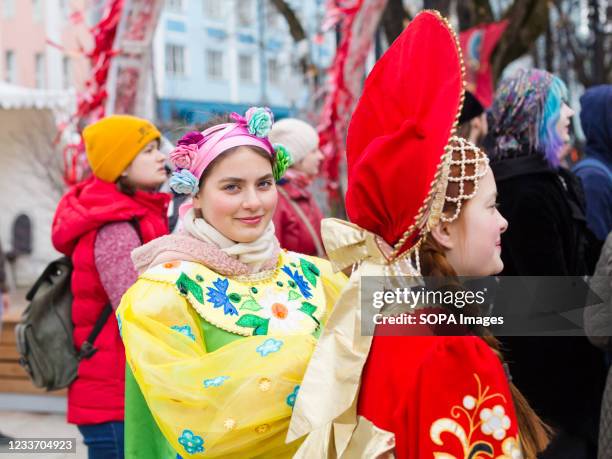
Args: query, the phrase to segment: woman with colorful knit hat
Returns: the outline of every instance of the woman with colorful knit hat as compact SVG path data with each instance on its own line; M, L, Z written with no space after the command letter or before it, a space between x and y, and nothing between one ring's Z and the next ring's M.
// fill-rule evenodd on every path
M159 152L160 132L149 121L131 116L112 115L85 128L83 132L87 158L93 172L93 176L69 190L59 203L53 222L52 238L55 248L71 258L74 268L72 284L74 299L72 304L73 336L76 347L81 347L99 321L104 326L92 345L98 350L90 357L80 360L77 379L70 385L68 393L68 422L77 424L89 449L89 457L123 458L123 450L125 353L112 312L118 306L123 294L138 278L130 259L130 252L141 245L167 233L167 208L170 198L168 194L156 192L168 178L164 167L165 156Z
M376 64L367 79L363 93L350 122L347 141L348 179L346 206L351 223L338 220L323 220L323 238L331 263L339 270L353 265L353 273L324 330L305 375L293 415L288 442L309 434L295 457L304 458L396 457L401 458L531 458L547 444L547 430L509 379L495 338L483 327L474 327L462 336L435 336L435 330L429 326L416 327L402 336L383 336L393 329L378 327L374 336L366 336L363 320L372 304L360 304L368 290L367 278L386 290L403 285L418 287L423 275L459 283L458 276L485 276L501 272L500 237L508 225L497 210L495 182L485 154L467 141L454 135L464 96L463 65L458 41L447 21L434 11L419 13ZM414 308L396 303L389 306L401 314L418 316L440 310L441 304L417 304ZM456 310L454 303L441 310ZM402 335L401 325L394 334Z
M560 165L565 147L570 140L569 129L573 112L567 104L567 88L559 78L542 69L521 70L500 82L489 116L492 147L488 152L498 185L500 210L510 222L509 230L502 236L502 255L505 265L502 274L506 276L581 276L592 274L601 246L587 227L584 195L579 179ZM515 383L538 409L543 418L557 433L543 458L590 458L596 455L600 406L605 379L604 356L583 337L520 337L506 337L502 341L507 353Z
M276 183L289 165L289 155L283 145L272 145L267 136L274 120L269 109L253 107L243 116L233 113L231 119L199 132L186 133L170 156L175 168L170 184L174 191L193 197L181 210L181 232L155 240L134 252L133 259L141 275L133 287L127 292L117 313L129 367L126 380L126 458L224 457L243 458L291 457L299 444L285 444L286 433L303 374L327 316L346 280L343 275L333 274L328 261L280 249L272 221L277 199Z
M299 119L287 118L276 122L270 131L270 140L274 143L280 143L286 147L292 158L292 163L285 176L278 183L279 198L274 217L277 238L283 248L309 255L324 256L324 250L320 234L320 225L323 215L316 202L310 188L312 181L318 174L323 155L319 148L319 136L315 129L307 123Z

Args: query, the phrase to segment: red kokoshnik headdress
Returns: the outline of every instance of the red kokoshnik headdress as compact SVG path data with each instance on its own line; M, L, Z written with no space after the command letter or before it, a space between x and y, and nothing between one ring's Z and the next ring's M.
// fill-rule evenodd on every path
M390 263L405 257L411 258L416 273L420 272L418 248L431 228L441 220L451 221L458 217L462 202L473 197L477 190L478 179L484 175L488 161L487 156L466 140L454 136L464 99L464 65L458 40L448 21L436 11L424 11L415 17L377 63L366 80L364 90L351 119L347 140L348 184L346 204L349 219L358 226L382 237L394 250L389 259ZM446 198L447 186L454 182L458 197Z

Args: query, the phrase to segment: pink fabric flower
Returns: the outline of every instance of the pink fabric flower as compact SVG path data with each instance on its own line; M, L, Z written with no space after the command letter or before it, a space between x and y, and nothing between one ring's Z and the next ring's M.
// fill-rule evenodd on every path
M189 169L191 166L196 156L198 149L197 144L180 144L171 152L169 156L170 160L177 169Z

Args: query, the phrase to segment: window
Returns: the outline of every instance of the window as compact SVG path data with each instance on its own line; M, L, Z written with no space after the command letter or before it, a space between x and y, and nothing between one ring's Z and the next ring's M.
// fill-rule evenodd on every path
M16 83L16 69L15 54L13 50L9 50L5 52L5 78L8 83Z
M184 5L183 4L183 0L166 0L166 6L169 11L182 13Z
M166 44L166 62L165 66L167 74L174 76L185 76L185 51L184 46L172 44Z
M253 82L254 79L253 74L253 60L252 56L246 55L239 55L239 77L240 81L247 82Z
M223 4L222 0L203 0L204 12L205 19L220 20L224 19L223 14Z
M215 80L223 79L224 75L223 74L223 54L221 51L213 50L206 50L206 71L208 78Z
M15 13L15 0L2 0L2 3L3 17L8 19L14 17Z
M42 0L32 0L33 16L34 21L39 23L42 19Z
M252 0L237 0L237 15L238 25L242 27L247 27L253 25L253 15Z
M45 64L44 55L41 53L37 53L35 56L35 86L40 89L45 87Z
M63 88L66 89L70 88L72 84L72 66L70 58L65 55L62 59L62 76Z
M268 80L270 83L277 84L279 81L279 68L278 61L274 58L272 58L268 60L268 66L267 68Z

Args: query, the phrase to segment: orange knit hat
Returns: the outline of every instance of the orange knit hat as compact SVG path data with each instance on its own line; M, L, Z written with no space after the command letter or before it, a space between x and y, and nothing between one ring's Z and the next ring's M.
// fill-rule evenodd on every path
M88 160L94 175L100 179L109 182L114 182L148 143L161 137L159 130L147 120L127 115L110 115L86 127L83 132L83 136Z

